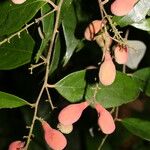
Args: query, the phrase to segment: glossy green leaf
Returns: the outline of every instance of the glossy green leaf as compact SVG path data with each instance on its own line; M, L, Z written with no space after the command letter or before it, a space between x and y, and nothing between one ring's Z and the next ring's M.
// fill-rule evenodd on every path
M60 17L60 22L61 22L68 12L68 10L71 5L73 1L74 0L64 0L62 5Z
M95 95L95 100L105 107L107 108L112 107L113 107L128 103L136 99L139 94L139 87L137 86L137 82L135 82L135 80L125 74L121 73L122 72L117 72L116 80L115 81L112 85L108 86L103 86L102 84L94 83L88 83L87 78L88 75L91 78L90 74L95 70L87 71L83 70L81 71L80 71L72 73L56 83L55 87L61 95L65 97L68 101L72 102L76 102L81 100L83 98L90 101L93 100L93 96ZM98 88L96 90L97 92L95 93L95 89L97 86L98 84ZM93 81L94 79L96 77L93 77Z
M31 105L31 104L24 100L18 97L11 94L10 94L3 92L0 91L0 109L5 108L13 108L20 107L26 105Z
M133 78L137 81L139 86L140 86L140 89L144 92L145 92L146 95L150 96L150 68L143 68L145 69L141 69L137 71L134 73L133 74Z
M150 31L150 18L146 19L145 19L137 23L133 23L132 26L134 26L136 28L147 31Z
M41 7L45 4L46 4L46 1L40 0L34 0L36 1L31 0L27 0L26 2L20 5L17 5L13 4L9 1L4 1L0 6L0 15L1 13L0 22L0 36L7 35L8 35L18 30L34 17L35 15Z
M138 86L137 84L132 77L130 77L123 73L119 72L117 72L116 78L113 84L112 84L108 86L104 86L101 84L99 84L99 86L97 90L96 99L96 101L103 105L103 106L107 108L112 107L120 106L120 105L128 103L134 101L138 96L140 91ZM89 85L89 89L88 87L87 90L86 99L91 99L94 94L95 90L92 90L97 86L95 85Z
M51 14L46 17L42 19L43 32L45 37L51 37L51 36L53 32L54 20L54 13ZM52 11L52 9L49 4L45 4L41 9L41 16L43 16L47 13L51 11Z
M144 19L148 12L150 7L150 1L148 0L139 0L138 2L134 7L128 14L128 15L121 17L117 17L115 16L113 20L117 23L117 25L121 26L122 27L133 24L133 23L137 23Z
M36 55L36 61L37 63L39 59L43 52L47 47L50 39L52 37L54 22L54 13L51 14L43 19L42 22L43 29L42 31L44 36L41 43L40 47ZM41 9L41 16L42 16L51 11L52 9L49 4L45 4Z
M54 48L55 46L53 53L52 60L50 64L50 70L49 74L51 75L57 68L59 64L60 56L61 47L60 38L59 34L58 34L55 41L55 45Z
M61 95L65 97L68 101L75 102L79 101L83 98L85 89L86 82L85 79L85 74L86 74L85 70L83 71L79 71L72 73L65 77L61 80L55 84L55 87Z
M65 66L70 59L73 54L73 53L79 42L79 41L75 36L75 31L77 23L75 12L73 5L70 5L70 8L69 8L67 13L63 20L62 24L63 28L64 35L66 43L66 52L64 58L64 64Z
M21 32L20 38L17 36L15 36L11 41L10 39L10 43L6 43L0 46L0 70L6 70L13 69L28 63L31 61L32 54L34 47L34 42L30 35L25 32L23 32L22 34Z
M121 122L131 133L137 136L138 136L143 139L150 141L150 121L147 121L136 118L125 118L127 119L123 119Z

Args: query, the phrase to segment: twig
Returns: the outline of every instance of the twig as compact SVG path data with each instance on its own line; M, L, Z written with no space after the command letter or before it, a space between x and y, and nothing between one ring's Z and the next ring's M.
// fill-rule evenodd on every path
M40 66L45 64L44 60L43 62L36 64L33 65L32 63L30 69L29 67L30 73L31 75L33 73L33 69L34 69Z
M55 8L58 6L54 4L55 3L50 0L46 0L49 4Z
M99 7L102 15L103 14L106 15L103 17L107 18L108 21L114 33L117 38L118 40L119 38L118 42L122 44L125 44L126 42L122 37L119 32L118 30L113 23L110 17L105 10L103 6L105 4L105 0L103 5L103 1L102 3L101 0L98 0L99 4ZM116 38L111 38L114 39ZM115 41L117 41L116 39ZM107 0L106 1L107 3ZM102 12L103 10L103 13Z
M46 86L47 97L48 95L48 100L51 106L51 107L53 111L56 107L53 105L50 94L49 93L48 88Z
M51 54L53 47L55 39L55 37L58 31L57 29L59 24L60 13L61 7L63 3L63 0L60 0L60 1L57 8L56 19L54 30L52 36L51 42L50 45L46 59L46 64L45 77L43 85L41 89L38 97L35 104L35 108L34 115L32 121L32 122L29 133L26 145L24 149L25 150L27 150L29 146L31 139L32 134L35 123L35 121L37 117L38 106L43 93L45 88L47 87L47 85L49 74L49 66L50 62Z
M119 107L116 107L115 114L115 119L114 119L115 121L118 117L119 113Z
M102 150L101 149L105 142L108 136L108 135L109 134L105 135L100 144L98 148L98 150Z

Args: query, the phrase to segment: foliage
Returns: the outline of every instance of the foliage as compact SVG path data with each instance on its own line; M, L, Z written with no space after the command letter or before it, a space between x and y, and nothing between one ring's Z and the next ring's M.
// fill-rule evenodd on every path
M113 2L109 1L105 3L105 1L65 0L35 0L27 0L21 4L15 4L15 0L9 1L0 1L0 78L1 84L0 99L1 123L0 128L4 129L0 136L3 140L0 141L0 149L8 149L9 144L26 136L24 149L49 149L48 145L51 147L57 147L60 143L56 146L50 141L46 142L51 144L46 144L44 138L49 136L44 128L44 135L42 126L38 124L38 121L42 123L47 120L54 128L58 128L56 124L58 124L58 113L54 107L60 108L68 103L80 103L85 100L92 107L87 110L79 122L77 126L68 137L67 149L91 149L91 147L97 149L114 149L116 141L111 145L112 140L122 135L119 132L118 120L123 126L123 131L129 130L132 134L142 138L138 140L142 140L150 141L150 125L149 112L147 108L150 104L149 100L150 94L150 69L149 65L150 53L148 50L150 47L149 42L150 20L149 16L150 6L150 0L138 0L127 14L123 16L115 16L111 10L111 6ZM108 135L102 135L95 124L97 117L92 109L97 103L102 106L102 110L106 108L113 117L116 126L116 130L112 137L108 138L109 142L107 140ZM16 135L7 133L8 137L3 136L9 127L4 125L8 123L4 118L9 116L4 113L8 111L8 113L14 112L13 121L9 123L13 124L14 129L9 129L13 133L15 129L19 130ZM123 114L122 108L128 108L128 105L136 104L139 100L142 104L135 110L132 106L132 112L128 110L130 115ZM113 84L105 85L101 78L102 74L104 80L110 79L112 74L108 75L112 70L112 65L114 65L115 71L115 79L110 82ZM54 130L57 134L54 136L60 135L60 132L46 125L51 129L48 129L48 133L54 134ZM59 131L68 133L66 126L60 125ZM84 139L80 142L81 138L76 136L76 132L84 133L83 135ZM127 63L118 63L119 57L125 61L130 58ZM106 67L102 70L103 74L99 72L105 62ZM17 120L16 114L22 117L22 121ZM129 64L129 61L137 66L132 68ZM136 53L141 55L137 63ZM124 135L123 139L129 139L129 136ZM80 147L82 142L85 143L84 148ZM122 48L117 53L116 47ZM137 33L144 36L136 36ZM106 57L107 51L110 56ZM31 75L27 71L29 68ZM29 129L24 128L29 125ZM138 45L141 41L142 46ZM125 120L122 116L126 116ZM35 90L35 93L30 92ZM31 137L34 133L34 138ZM94 136L92 140L89 139ZM61 134L64 139L65 137Z

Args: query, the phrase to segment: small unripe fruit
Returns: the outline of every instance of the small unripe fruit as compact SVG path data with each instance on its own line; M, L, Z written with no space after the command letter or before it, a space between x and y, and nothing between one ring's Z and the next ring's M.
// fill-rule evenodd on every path
M128 50L126 46L118 45L114 48L114 53L116 62L119 64L126 64L128 59Z
M13 142L9 145L9 146L8 150L20 150L24 147L25 143L26 142L19 141L15 141Z
M72 124L70 125L64 125L60 123L57 125L57 127L62 133L67 134L71 133L73 129L73 125Z
M99 72L99 79L102 84L106 86L110 85L114 82L116 75L116 69L111 57L110 53L107 51L106 50L104 58L104 62L101 64Z
M112 116L109 111L108 111L103 107L99 104L97 103L95 106L95 107L97 111L99 116L98 120L98 124L103 133L108 134L109 134L113 133L116 127L115 128L115 124Z
M27 0L10 0L15 4L22 4Z
M45 140L46 142L49 146L51 148L54 150L62 150L66 147L67 143L67 141L64 135L59 131L50 127L50 126L46 121L42 121L42 128L43 126Z
M89 105L88 102L84 101L86 102L82 102L78 104L71 104L64 108L63 108L59 114L58 119L61 124L66 125L71 125L77 121L81 116L82 113L85 108Z
M123 16L128 14L132 9L138 0L115 0L111 5L111 11L114 15L119 16Z
M91 22L85 30L84 35L85 39L90 41L94 40L95 35L102 29L102 26L103 28L106 22L101 20L95 20Z

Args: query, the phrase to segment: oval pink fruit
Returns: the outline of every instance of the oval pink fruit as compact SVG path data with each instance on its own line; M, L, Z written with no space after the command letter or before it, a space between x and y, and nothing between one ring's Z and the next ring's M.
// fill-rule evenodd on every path
M110 53L107 51L106 50L104 58L104 62L101 64L99 72L99 79L102 84L106 86L109 85L110 85L114 82L116 74L116 69L111 57Z
M97 34L105 24L105 21L99 20L95 20L91 22L85 30L84 35L85 39L90 41L94 39L96 33Z
M118 64L126 64L128 59L128 52L127 47L124 47L120 45L117 45L114 50L115 59Z
M114 15L118 16L122 16L126 15L131 11L135 4L138 0L115 0L111 5L111 11Z
M108 111L103 107L99 104L97 103L95 106L95 107L97 111L99 116L98 120L98 124L103 133L108 134L109 134L113 133L116 127L115 128L115 124L112 116L109 111Z
M53 149L54 150L62 150L66 147L67 143L67 141L64 135L59 131L50 127L50 126L46 121L42 121L42 126L44 130L44 135L46 143L50 146L49 147Z
M82 102L78 104L71 104L64 108L64 110L63 108L59 114L58 119L61 124L66 125L70 125L76 122L80 117L84 109L89 105L88 102Z
M13 0L11 1L15 4L22 4L27 0Z
M15 141L13 142L9 145L9 146L8 150L20 150L24 147L25 143L26 142L19 141Z

